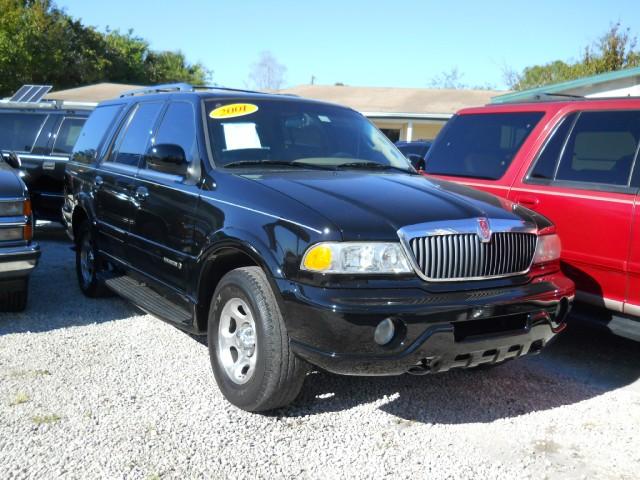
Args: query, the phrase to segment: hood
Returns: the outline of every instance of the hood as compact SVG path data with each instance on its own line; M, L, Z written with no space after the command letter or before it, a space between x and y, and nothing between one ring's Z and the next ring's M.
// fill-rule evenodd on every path
M484 217L496 219L523 219L536 223L529 215L513 213L512 202L445 182L433 181L422 176L397 173L380 173L345 171L279 172L245 176L308 207L317 213L318 217L330 220L341 232L344 240L388 240L397 238L397 230L405 226L428 222Z
M24 195L25 188L23 183L18 176L16 171L0 158L0 198L7 197L20 197Z

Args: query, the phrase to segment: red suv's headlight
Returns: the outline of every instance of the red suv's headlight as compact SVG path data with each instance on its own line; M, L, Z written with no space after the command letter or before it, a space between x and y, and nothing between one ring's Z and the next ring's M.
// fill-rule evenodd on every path
M534 255L533 264L542 264L558 260L560 258L561 250L561 240L557 234L539 235L536 251Z

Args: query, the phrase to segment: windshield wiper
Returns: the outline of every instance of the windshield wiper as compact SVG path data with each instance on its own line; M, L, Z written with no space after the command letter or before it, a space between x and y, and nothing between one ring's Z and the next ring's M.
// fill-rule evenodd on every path
M237 167L254 166L279 166L291 168L319 169L323 170L332 169L317 165L300 162L293 162L274 160L239 160L241 161L236 161L225 164L224 167L229 167L233 168Z
M338 169L358 169L381 170L390 170L401 171L399 172L414 174L415 172L411 169L399 167L387 164L380 163L371 161L365 162L352 162L340 164L334 166Z

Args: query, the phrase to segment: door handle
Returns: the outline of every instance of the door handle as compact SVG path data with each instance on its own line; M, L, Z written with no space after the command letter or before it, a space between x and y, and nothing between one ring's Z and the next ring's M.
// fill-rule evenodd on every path
M135 197L138 201L142 201L146 200L149 196L149 192L147 188L143 186L140 186L136 188L135 193Z
M516 197L516 203L517 203L524 206L528 208L532 208L536 207L539 203L539 199L535 197L527 196L523 196L519 197Z
M100 176L96 176L93 183L92 190L95 192L101 188L103 186L104 182L103 178Z

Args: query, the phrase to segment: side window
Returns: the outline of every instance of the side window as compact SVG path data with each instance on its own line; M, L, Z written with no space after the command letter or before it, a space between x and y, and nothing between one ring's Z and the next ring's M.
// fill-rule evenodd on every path
M556 175L556 180L622 186L628 186L640 135L640 111L612 111L607 112L582 112L576 122L563 153Z
M195 112L192 105L187 102L171 102L168 107L155 136L152 142L156 145L171 144L180 146L184 151L188 162L190 163L197 158L197 142L196 133ZM148 168L153 169L153 167L145 165L143 168Z
M59 128L54 142L53 151L54 154L70 154L79 136L85 122L85 118L64 118Z
M535 163L535 165L529 176L530 179L547 180L553 180L557 163L559 159L567 137L574 123L577 113L573 113L564 118L552 134L551 138L547 142Z
M116 139L114 149L110 156L110 161L130 166L137 167L142 156L145 152L153 133L153 129L155 125L157 118L163 106L163 102L153 102L151 103L141 103L136 106L128 116L123 125Z
M82 163L92 163L96 158L97 152L109 128L122 107L122 105L106 105L104 106L98 106L87 119L73 148L72 155L73 160Z
M2 113L0 116L0 149L13 150L20 152L31 152L34 143L38 134L48 117L46 114L14 113Z

